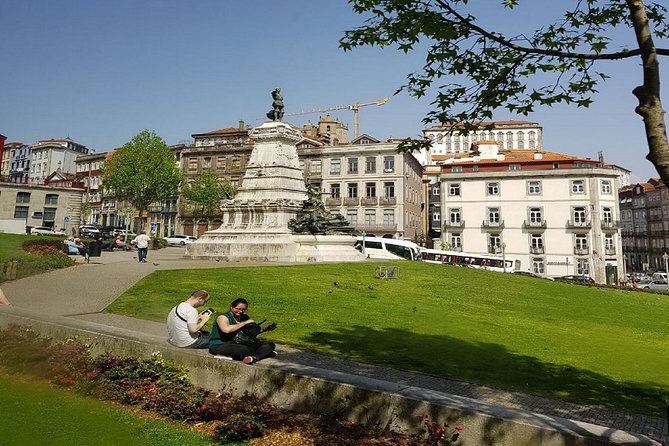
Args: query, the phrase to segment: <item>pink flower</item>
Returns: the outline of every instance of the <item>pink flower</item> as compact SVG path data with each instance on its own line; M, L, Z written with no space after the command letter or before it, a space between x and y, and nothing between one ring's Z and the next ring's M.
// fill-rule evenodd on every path
M444 434L445 430L443 427L437 427L434 432L436 436L437 435L440 436Z
M463 430L463 426L461 425L457 425L456 428L455 428L457 432L461 432Z
M92 371L87 374L87 378L89 379L93 379L97 377L98 376L98 372L96 371Z

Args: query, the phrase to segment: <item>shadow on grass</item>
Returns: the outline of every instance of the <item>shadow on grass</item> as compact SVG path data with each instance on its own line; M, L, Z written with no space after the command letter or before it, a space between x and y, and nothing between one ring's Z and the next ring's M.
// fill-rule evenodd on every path
M600 406L630 413L639 413L664 418L666 414L664 401L669 395L669 389L654 383L619 382L594 372L560 364L544 363L532 357L516 354L497 344L485 343L471 343L447 336L422 335L395 329L377 330L358 325L352 328L333 332L314 332L306 339L309 343L323 346L351 358L360 358L366 362L420 372L445 378L457 379L513 391L523 392L595 406ZM475 394L469 396L476 398Z

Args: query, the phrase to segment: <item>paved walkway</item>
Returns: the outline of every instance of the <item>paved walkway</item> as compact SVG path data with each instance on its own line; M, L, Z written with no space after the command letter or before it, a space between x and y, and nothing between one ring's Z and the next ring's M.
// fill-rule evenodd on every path
M70 317L160 336L165 336L164 324L101 312L127 289L155 270L177 269L212 268L242 265L238 263L223 264L215 261L183 259L183 249L174 247L149 252L148 263L138 263L134 253L122 252L103 252L100 258L92 258L89 264L83 263L72 268L59 270L3 284L3 292L15 307L32 309L49 314ZM644 434L669 446L669 437L666 418L630 414L514 392L508 392L468 383L359 363L279 346L280 355L277 360L301 366L315 367L351 375L361 376L475 399L484 403L585 422L638 434Z

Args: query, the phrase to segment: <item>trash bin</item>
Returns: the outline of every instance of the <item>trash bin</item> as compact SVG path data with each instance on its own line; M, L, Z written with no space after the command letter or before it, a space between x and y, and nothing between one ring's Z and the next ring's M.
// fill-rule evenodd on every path
M101 256L102 246L102 242L99 240L95 241L92 241L87 243L88 255L90 257L97 257Z
M30 226L26 225L26 234L31 234L31 230L33 227L34 226Z

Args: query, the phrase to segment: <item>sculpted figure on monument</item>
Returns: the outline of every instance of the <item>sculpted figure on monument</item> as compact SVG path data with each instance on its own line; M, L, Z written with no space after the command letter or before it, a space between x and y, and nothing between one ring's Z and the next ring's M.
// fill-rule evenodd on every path
M326 209L320 197L320 191L310 184L307 184L307 189L308 199L304 201L303 209L297 213L297 218L289 220L288 225L289 229L295 233L328 234L351 234L353 230L349 223L342 215L338 214L334 215Z
M279 88L275 88L271 93L273 98L272 109L265 115L273 121L279 121L283 118L284 112L284 108L283 99Z

